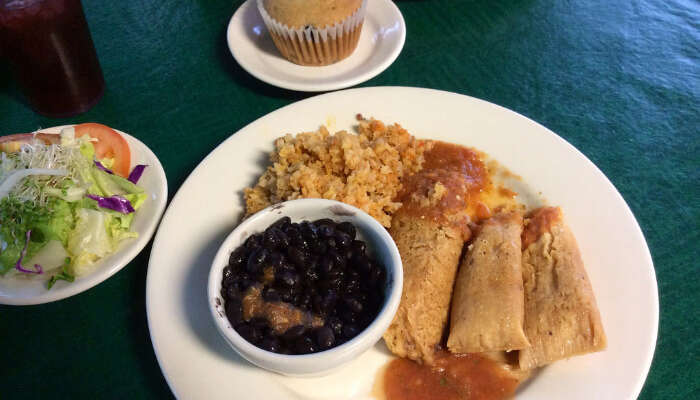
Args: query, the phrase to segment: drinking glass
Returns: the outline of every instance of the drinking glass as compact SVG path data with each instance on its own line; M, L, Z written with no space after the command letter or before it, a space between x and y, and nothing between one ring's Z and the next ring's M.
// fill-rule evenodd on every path
M51 117L66 117L76 115L86 111L96 104L103 95L105 83L80 0L0 0L0 54L7 58L26 98L36 112Z

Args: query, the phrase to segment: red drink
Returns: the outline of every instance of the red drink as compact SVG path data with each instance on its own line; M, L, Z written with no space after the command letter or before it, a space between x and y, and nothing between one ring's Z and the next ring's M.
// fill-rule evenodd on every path
M8 58L14 68L15 74L28 100L37 112L52 117L65 117L75 115L86 111L98 102L104 91L104 79L85 18L80 0L0 0L0 42L4 56Z

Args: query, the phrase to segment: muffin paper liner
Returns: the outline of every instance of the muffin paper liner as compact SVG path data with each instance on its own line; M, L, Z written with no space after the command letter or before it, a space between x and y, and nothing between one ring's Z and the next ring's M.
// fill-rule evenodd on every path
M349 56L357 46L364 20L367 0L363 0L361 5L352 15L333 25L320 28L310 26L298 28L292 28L273 19L264 8L262 0L257 0L257 7L277 48L286 59L299 65L314 66L328 65L339 61Z

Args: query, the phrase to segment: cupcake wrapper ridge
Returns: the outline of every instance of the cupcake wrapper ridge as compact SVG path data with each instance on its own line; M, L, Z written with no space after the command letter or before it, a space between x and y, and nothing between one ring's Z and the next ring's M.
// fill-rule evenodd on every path
M257 0L257 7L267 27L276 46L285 58L299 65L328 65L344 59L352 53L357 45L365 15L367 0L363 0L361 5L352 15L333 25L322 28L310 27L292 28L273 19L264 8L262 0Z

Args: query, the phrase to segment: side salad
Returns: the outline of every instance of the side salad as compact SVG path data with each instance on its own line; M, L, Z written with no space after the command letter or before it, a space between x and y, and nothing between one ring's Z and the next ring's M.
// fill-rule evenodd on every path
M88 123L62 129L60 134L22 134L0 137L0 276L18 276L46 279L49 290L57 280L71 281L90 272L95 262L115 251L121 241L139 236L130 230L134 215L147 198L147 194L137 183L146 166L138 165L130 171L130 150L127 142L119 133L102 124Z

